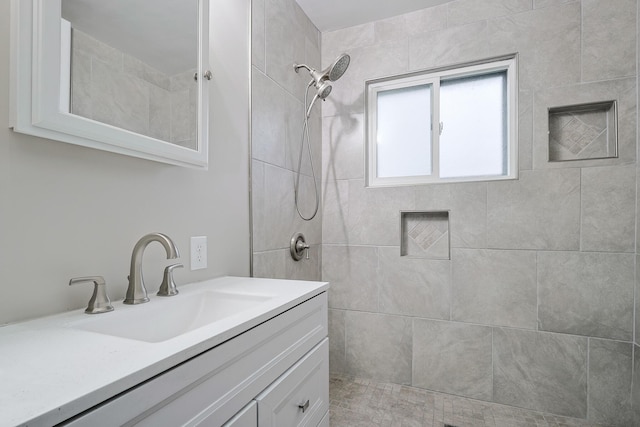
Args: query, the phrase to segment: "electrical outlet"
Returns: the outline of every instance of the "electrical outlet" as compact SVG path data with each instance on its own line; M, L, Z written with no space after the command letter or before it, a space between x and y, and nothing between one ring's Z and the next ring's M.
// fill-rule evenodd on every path
M207 268L207 236L196 236L191 238L191 270L195 270Z

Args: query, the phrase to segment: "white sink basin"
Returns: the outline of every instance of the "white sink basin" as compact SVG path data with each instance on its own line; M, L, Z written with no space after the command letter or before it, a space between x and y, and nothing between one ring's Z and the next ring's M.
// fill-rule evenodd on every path
M271 299L272 296L227 293L212 291L207 291L188 295L180 295L168 298L155 298L150 302L142 305L128 306L113 312L96 315L68 325L72 328L119 337L154 343L167 340L236 314L249 310Z

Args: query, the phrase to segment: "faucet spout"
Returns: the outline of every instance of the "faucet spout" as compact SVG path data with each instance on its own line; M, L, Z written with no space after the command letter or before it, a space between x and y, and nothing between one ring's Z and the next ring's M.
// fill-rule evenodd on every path
M135 245L132 253L129 278L129 283L124 301L125 304L141 304L149 301L142 274L142 262L144 250L151 242L156 241L162 244L166 251L167 255L167 259L174 259L180 256L177 248L171 238L164 234L160 233L151 233L142 237Z

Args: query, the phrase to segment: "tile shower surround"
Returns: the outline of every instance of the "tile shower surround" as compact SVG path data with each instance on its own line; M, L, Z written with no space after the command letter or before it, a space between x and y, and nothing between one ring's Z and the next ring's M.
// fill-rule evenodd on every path
M304 63L315 68L320 68L320 33L311 22L294 0L252 0L252 158L253 274L258 277L289 278L320 280L322 208L312 221L303 221L295 210L294 185L296 178L305 110L303 105L306 86L311 77L304 70L297 74L293 70L293 63ZM307 216L312 213L315 202L313 182L306 144L302 160L299 197L301 212ZM311 148L317 181L321 199L321 126L320 102L318 102L309 119ZM289 252L289 240L296 232L302 232L310 245L309 258L294 262Z
M73 113L108 124L190 148L196 148L197 88L193 78L195 68L170 76L163 73L134 57L120 51L74 28L72 46L72 96L71 105Z
M629 0L600 1L596 0L456 0L446 4L371 23L322 34L323 66L344 50L353 58L349 69L323 105L323 172L322 279L330 282L330 369L335 373L430 390L610 425L640 425L640 348L634 335L634 296L636 292L637 76L637 1ZM518 180L381 188L364 187L364 81L369 79L518 52L519 68L518 118L519 174ZM619 158L548 162L548 108L613 100L618 102ZM400 211L449 211L451 260L401 258Z
M636 278L638 217L636 208L637 164L637 0L461 0L362 25L319 35L293 0L257 0L253 2L253 165L254 271L257 276L319 278L330 281L330 369L335 373L425 389L611 425L640 425L640 377L639 316L634 316L634 294L640 293ZM369 79L514 53L519 53L518 134L519 180L384 188L364 188L364 81ZM322 115L312 116L312 143L315 159L322 159L322 223L301 224L293 210L292 182L305 78L289 71L292 63L305 61L313 66L327 65L342 51L351 54L351 65L322 106ZM618 100L618 158L548 163L547 108L613 100ZM449 211L451 260L420 259L400 256L400 211ZM285 248L292 233L301 227L313 237L312 262L292 264ZM307 164L302 169L309 184Z

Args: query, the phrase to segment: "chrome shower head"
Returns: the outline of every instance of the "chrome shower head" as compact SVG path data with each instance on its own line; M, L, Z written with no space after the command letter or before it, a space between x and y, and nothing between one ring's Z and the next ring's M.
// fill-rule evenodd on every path
M306 116L309 117L313 106L318 99L325 100L329 95L331 93L332 87L330 84L324 81L319 84L316 93L308 107L306 112ZM310 82L309 87L314 83Z
M348 68L350 61L350 56L344 53L339 56L336 59L331 65L324 70L320 72L304 64L294 64L294 70L298 73L300 68L304 68L308 70L313 79L314 86L320 90L321 84L327 80L334 82L340 78Z
M319 87L317 89L317 95L319 98L324 100L331 93L332 87L330 84L325 81L325 82L320 83Z
M328 81L335 81L342 77L342 76L346 71L350 63L350 56L345 53L341 54L325 72L328 77Z

